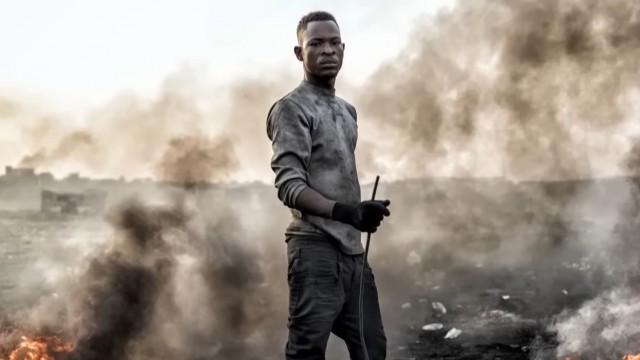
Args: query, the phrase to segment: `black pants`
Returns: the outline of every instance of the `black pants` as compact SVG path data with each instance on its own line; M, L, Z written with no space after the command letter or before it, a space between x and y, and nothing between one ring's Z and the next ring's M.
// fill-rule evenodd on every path
M289 335L285 351L287 360L324 360L326 346L331 332L345 341L352 360L364 360L359 334L359 323L358 304L360 272L364 255L344 255L330 239L289 236L287 240L288 250L289 318L288 323ZM382 322L374 276L367 263L364 275L364 317L365 341L370 360L383 360L386 356L386 338Z

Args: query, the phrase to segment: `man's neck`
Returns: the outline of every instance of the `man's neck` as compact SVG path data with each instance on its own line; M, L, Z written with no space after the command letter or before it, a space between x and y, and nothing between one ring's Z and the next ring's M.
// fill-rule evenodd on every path
M312 75L308 73L305 73L305 80L314 85L323 88L330 90L334 90L334 88L336 77L326 78L320 78Z

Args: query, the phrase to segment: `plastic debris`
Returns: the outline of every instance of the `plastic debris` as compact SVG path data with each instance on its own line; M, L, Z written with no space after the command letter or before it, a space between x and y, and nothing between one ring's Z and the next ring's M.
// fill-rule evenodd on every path
M427 331L433 331L440 330L444 328L444 325L440 323L433 323L425 325L422 328L422 330Z
M565 289L563 289L562 292L565 296L569 294L569 292Z
M510 299L510 295L502 295L502 299L504 300L508 300Z
M455 328L453 328L449 330L445 336L444 339L454 339L458 337L462 332L462 330Z
M432 309L442 314L443 315L447 314L447 310L445 306L440 302L432 302Z
M518 315L500 310L492 310L487 312L483 312L480 316L484 318L489 317L494 318L498 318L502 320L509 320L514 322L518 321L522 320L521 319Z
M409 302L405 302L407 303L403 303L401 306L402 309L410 309L412 306L413 305Z

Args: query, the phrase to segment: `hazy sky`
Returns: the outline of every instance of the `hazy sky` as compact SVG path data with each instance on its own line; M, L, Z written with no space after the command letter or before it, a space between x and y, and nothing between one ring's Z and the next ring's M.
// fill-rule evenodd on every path
M1 0L0 5L0 42L2 49L0 60L0 91L21 93L45 99L53 105L66 109L86 109L101 103L120 91L131 90L144 92L157 87L167 75L185 66L201 67L218 82L224 83L238 77L278 69L296 71L299 65L291 53L295 40L295 27L300 16L308 11L322 9L330 11L338 18L347 47L343 75L356 82L362 79L384 60L394 56L409 40L408 35L416 19L434 14L441 8L452 5L453 0L366 0L341 1L335 0L208 1L204 0L117 0L106 1L84 0L27 0L15 1Z

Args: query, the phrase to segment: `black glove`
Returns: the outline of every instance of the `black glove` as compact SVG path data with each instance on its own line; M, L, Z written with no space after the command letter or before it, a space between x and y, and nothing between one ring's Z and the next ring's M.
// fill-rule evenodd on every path
M338 221L348 224L363 232L376 232L377 228L380 224L384 216L389 216L390 212L387 207L391 204L389 200L370 200L368 201L364 201L355 206L337 202L335 204L332 211L332 219Z

